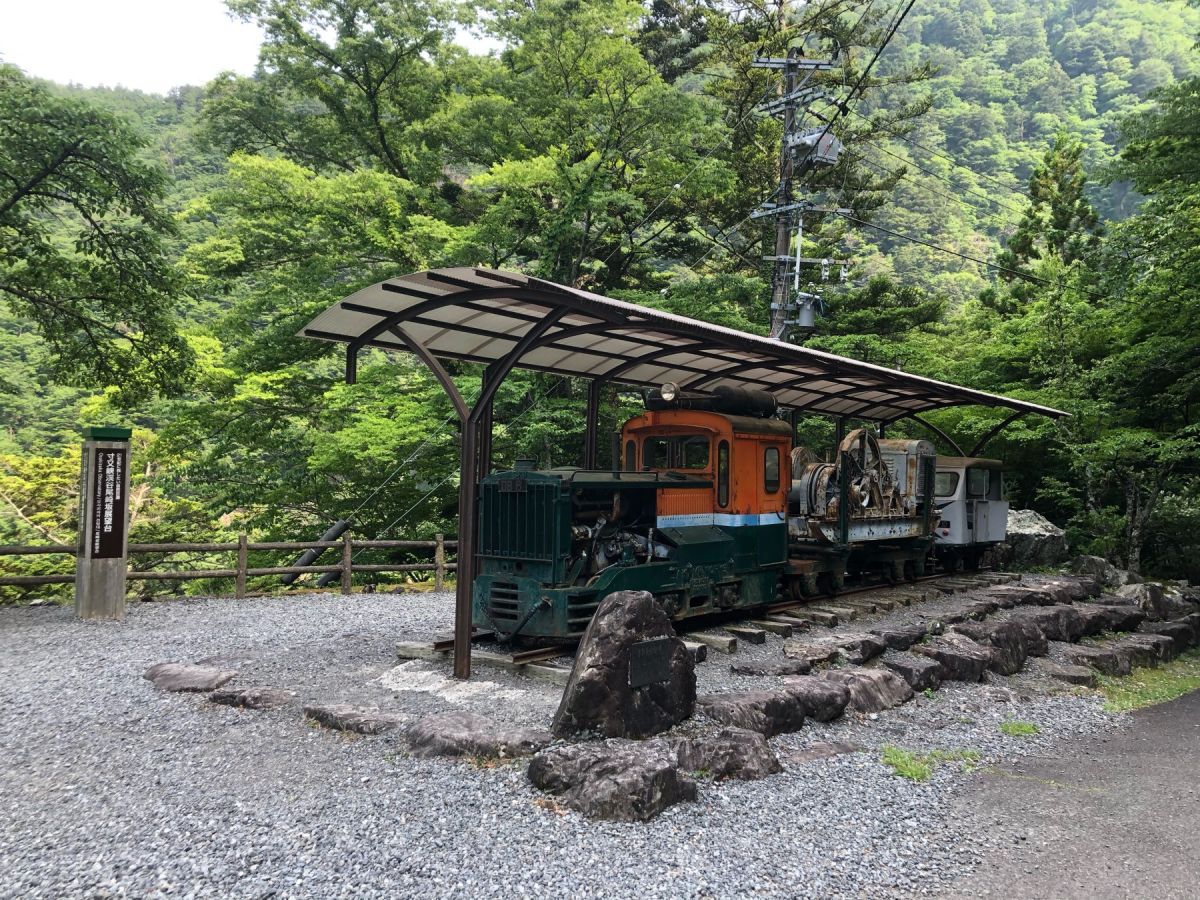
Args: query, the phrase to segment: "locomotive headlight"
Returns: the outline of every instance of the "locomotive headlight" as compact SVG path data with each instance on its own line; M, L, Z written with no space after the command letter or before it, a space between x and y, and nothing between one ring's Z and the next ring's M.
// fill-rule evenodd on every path
M678 397L679 391L678 385L672 382L668 382L663 384L660 390L660 395L665 402L672 402Z

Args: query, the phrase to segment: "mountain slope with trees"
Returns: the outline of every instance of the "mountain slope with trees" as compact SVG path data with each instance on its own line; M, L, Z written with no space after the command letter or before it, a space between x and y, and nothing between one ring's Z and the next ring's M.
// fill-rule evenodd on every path
M433 265L476 264L512 268L746 330L765 330L770 276L762 227L746 218L775 182L779 123L752 110L778 91L774 75L749 65L755 53L780 54L807 33L813 53L841 47L844 72L822 77L835 100L860 73L900 7L831 0L802 7L623 0L494 0L472 13L448 3L375 0L232 0L230 8L265 29L259 72L154 96L129 91L49 87L5 69L7 100L37 95L36 109L121 123L109 135L145 193L103 195L125 241L143 240L146 284L110 322L127 346L156 341L160 379L142 361L118 358L112 376L88 369L88 389L69 385L80 335L14 301L0 312L0 542L34 542L72 531L75 430L82 422L123 421L136 425L135 537L165 540L251 531L268 539L315 534L344 516L370 537L452 530L457 425L439 388L408 358L379 352L363 356L358 385L342 385L337 355L294 334L317 311L374 280ZM1021 419L988 448L1008 462L1013 499L1070 526L1075 545L1170 574L1192 573L1200 508L1196 425L1198 287L1199 12L1186 3L1136 0L925 0L916 4L838 130L849 148L839 165L811 182L815 198L850 207L863 224L813 216L805 253L852 259L850 283L827 285L828 309L809 345L1071 409L1067 424ZM580 453L583 384L525 373L510 380L497 399L496 459L570 465ZM76 268L58 268L64 298L106 275L104 250L74 237L77 191L0 226L0 284L28 276L32 239ZM935 421L967 447L999 421L993 411L945 410ZM505 42L505 51L481 58L453 42L456 16ZM602 413L612 426L636 407L636 397L606 396ZM18 160L23 135L0 134L0 160ZM478 370L453 369L468 397L478 389ZM86 132L68 117L58 133L64 147ZM819 447L832 428L814 420L804 432Z

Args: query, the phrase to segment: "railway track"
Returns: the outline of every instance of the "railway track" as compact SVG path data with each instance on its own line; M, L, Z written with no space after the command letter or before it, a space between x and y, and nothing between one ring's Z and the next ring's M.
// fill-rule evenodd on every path
M942 586L940 592L947 595L1015 579L1015 575L983 569L969 573L939 573L892 585L885 583L847 587L833 596L802 601L786 600L717 620L710 616L680 623L680 635L701 663L706 659L708 650L729 654L736 652L739 640L751 643L763 643L769 634L784 637L814 627L834 627L863 615L871 615L920 602L912 593L923 585ZM486 645L498 638L494 631L476 630L472 636L472 656L478 662L563 684L569 676L570 668L551 662L574 654L574 647L557 645L509 650L498 650ZM396 651L401 658L443 660L453 652L455 642L451 636L428 643L400 642ZM724 632L722 636L712 635L712 631Z

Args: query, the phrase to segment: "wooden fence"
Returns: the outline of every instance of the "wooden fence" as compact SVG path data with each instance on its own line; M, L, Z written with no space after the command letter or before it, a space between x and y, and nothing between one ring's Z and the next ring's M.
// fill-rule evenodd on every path
M457 542L439 534L432 541L358 540L347 534L335 541L305 541L253 542L241 533L236 542L214 543L157 543L128 544L128 553L236 553L234 568L170 571L127 571L128 580L179 580L229 578L235 579L235 597L246 597L248 578L259 576L339 573L342 594L351 593L354 573L433 572L435 590L443 590L447 573L456 570L456 563L446 561L446 551L457 549ZM255 551L299 551L340 549L340 559L336 564L251 567L248 561L249 553ZM356 563L353 558L357 550L377 550L432 551L433 560L426 563ZM24 556L46 554L77 554L73 545L54 544L50 545L0 545L0 556ZM31 586L74 583L74 574L0 577L0 586Z

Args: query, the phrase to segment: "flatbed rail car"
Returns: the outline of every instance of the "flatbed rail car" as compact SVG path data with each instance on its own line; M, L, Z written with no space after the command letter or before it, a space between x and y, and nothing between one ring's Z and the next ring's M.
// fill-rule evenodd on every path
M921 576L933 541L931 529L934 454L928 442L880 442L866 429L855 430L840 444L838 463L812 463L792 473L792 426L771 416L775 403L769 394L744 390L685 395L676 390L652 395L646 412L624 423L615 455L621 466L609 472L566 468L536 471L529 465L487 476L480 484L478 574L473 589L474 624L506 636L569 640L581 637L601 599L612 591L637 589L651 592L674 619L769 605L783 593L797 599L838 591L848 573L878 572L892 580Z

